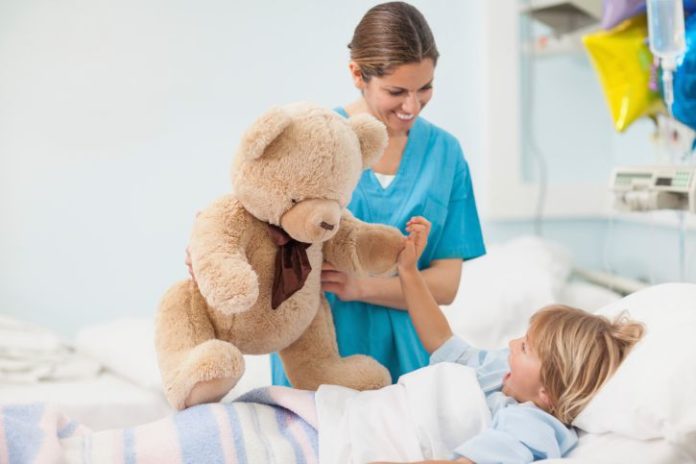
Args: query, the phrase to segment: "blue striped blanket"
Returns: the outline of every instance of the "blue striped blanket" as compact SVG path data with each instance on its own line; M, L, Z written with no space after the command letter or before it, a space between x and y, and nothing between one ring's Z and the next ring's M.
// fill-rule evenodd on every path
M317 416L313 392L292 389L284 387L266 387L253 390L231 403L218 403L196 406L154 422L129 428L94 432L53 410L45 404L5 405L0 407L0 464L51 463L122 463L126 464L167 463L203 463L207 464L240 463L318 463Z

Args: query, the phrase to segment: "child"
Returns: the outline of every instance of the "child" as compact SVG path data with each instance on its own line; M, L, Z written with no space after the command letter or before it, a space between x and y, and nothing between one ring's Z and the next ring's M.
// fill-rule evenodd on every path
M3 449L9 449L9 462L169 462L318 462L325 463L367 462L383 459L418 460L426 456L447 457L463 463L526 463L541 459L563 457L578 441L571 422L614 371L643 332L641 324L625 321L610 322L603 318L557 304L542 309L533 316L526 335L510 342L509 350L483 351L471 347L453 333L417 269L417 260L427 241L429 222L417 216L406 225L409 234L398 260L399 276L410 315L420 340L430 354L431 366L403 375L397 384L373 391L360 392L337 386L323 385L316 393L277 386L253 390L234 402L199 405L157 421L135 427L93 432L55 415L41 404L0 407L0 462Z
M407 224L408 237L398 263L399 276L411 318L421 342L431 356L431 363L454 362L474 368L493 417L491 427L454 449L454 461L466 463L522 463L563 456L577 444L577 435L569 425L614 371L643 333L643 325L622 319L612 322L581 310L559 305L546 306L532 316L527 334L509 342L509 349L489 351L475 349L453 334L447 320L433 298L417 268L417 260L427 242L430 225L423 217L414 217Z

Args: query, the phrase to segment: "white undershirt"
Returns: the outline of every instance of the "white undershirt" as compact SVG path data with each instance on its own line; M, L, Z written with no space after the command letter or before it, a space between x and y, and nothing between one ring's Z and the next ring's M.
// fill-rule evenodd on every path
M376 178L382 187L384 189L385 189L391 184L395 177L395 175L384 174L378 173L373 171L374 174Z

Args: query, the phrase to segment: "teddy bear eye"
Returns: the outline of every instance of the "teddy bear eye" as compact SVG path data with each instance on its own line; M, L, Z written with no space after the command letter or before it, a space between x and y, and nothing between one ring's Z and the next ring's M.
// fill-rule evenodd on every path
M291 199L292 204L297 204L298 202L298 200L296 199Z

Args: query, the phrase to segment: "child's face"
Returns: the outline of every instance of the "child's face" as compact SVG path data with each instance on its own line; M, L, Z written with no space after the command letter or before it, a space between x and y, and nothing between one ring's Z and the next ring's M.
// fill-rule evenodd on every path
M548 400L540 378L541 361L531 347L528 338L528 334L523 337L509 341L510 354L509 358L510 371L505 376L503 380L503 393L515 399L519 402L523 402L532 401L538 406L544 409L548 409Z

